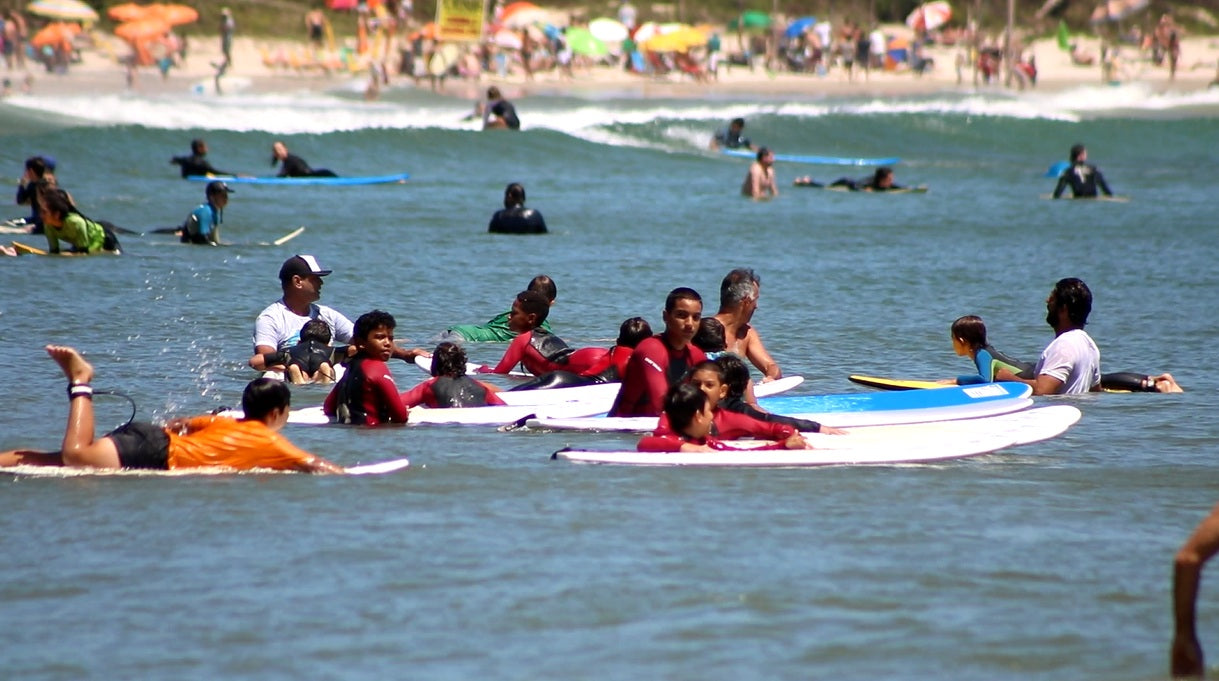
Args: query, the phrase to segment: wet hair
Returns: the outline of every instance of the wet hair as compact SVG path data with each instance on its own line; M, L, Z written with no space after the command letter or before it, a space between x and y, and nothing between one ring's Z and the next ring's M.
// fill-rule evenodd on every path
M872 184L875 187L879 186L882 180L890 178L893 174L893 170L889 167L883 166L878 168L877 168L874 174Z
M1089 288L1080 278L1065 278L1056 282L1053 292L1054 300L1057 306L1065 307L1071 322L1080 327L1084 326L1090 313L1092 304L1092 295Z
M453 342L446 341L438 344L433 352L430 371L432 376L437 377L445 376L455 378L459 378L466 375L467 355L461 345Z
M500 90L495 86L490 86L487 91L487 99L503 99Z
M756 160L761 161L766 154L770 153L770 148L763 146L758 149L756 153Z
M192 153L197 154L204 153L202 151L206 144L204 140L200 138L196 138L191 141L191 149Z
M675 309L677 301L683 299L693 300L701 304L702 300L701 296L693 289L686 287L679 287L672 290L666 298L664 310L669 313Z
M700 371L710 371L716 374L721 383L725 383L725 373L722 366L715 361L711 360L705 360L696 364L688 370L685 376L686 381L692 380L694 374Z
M312 319L303 325L299 335L301 341L314 341L325 344L329 344L332 337L332 332L328 323L321 319Z
M536 315L536 325L540 326L547 318L550 308L550 304L544 295L536 291L527 290L519 293L516 299L524 313Z
M741 117L738 117L731 120L731 125L739 126L743 128L745 125L745 119Z
M725 383L728 387L728 397L743 397L747 388L750 377L750 372L748 367L740 357L732 353L726 353L719 356L714 360L722 369Z
M633 317L624 321L620 326L619 334L615 345L633 348L637 346L639 343L653 335L653 333L649 323L641 317Z
M290 391L285 382L278 380L264 377L251 381L244 390L242 398L242 407L245 419L252 420L262 420L272 411L278 409L286 409L290 407L291 398Z
M65 190L56 188L48 184L38 190L38 195L47 212L64 216L77 211L68 194Z
M755 294L755 288L760 285L760 277L750 268L736 268L729 272L723 279L720 286L720 302L721 308L733 307Z
M1077 162L1082 154L1086 151L1085 145L1081 143L1073 145L1070 149L1070 161L1073 163Z
M725 328L722 323L713 317L703 317L700 321L698 329L691 341L694 345L705 352L723 352L726 348Z
M543 274L539 274L532 279L526 289L527 290L539 292L545 296L551 304L557 297L557 287L552 278Z
M975 349L983 348L988 344L987 337L987 330L984 322L979 316L967 315L959 318L952 323L950 332L953 338L959 339L970 348Z
M504 205L508 208L519 205L523 205L526 200L526 195L525 188L520 183L511 183L506 186L504 197Z
M361 339L365 339L374 331L379 328L384 327L392 331L396 326L396 321L390 313L376 309L360 316L354 323L353 338Z
M45 159L39 155L26 159L25 164L25 169L33 171L37 177L42 178L48 169L48 166Z
M674 431L682 433L688 428L696 414L704 409L707 403L707 396L696 386L689 383L679 382L667 391L664 401L664 411L668 416L670 424Z

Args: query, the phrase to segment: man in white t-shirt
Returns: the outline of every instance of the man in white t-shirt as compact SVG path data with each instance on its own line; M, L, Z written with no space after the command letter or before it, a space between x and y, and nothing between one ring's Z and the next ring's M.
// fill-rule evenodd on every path
M1022 379L1006 369L999 369L995 380L1024 382L1032 387L1034 395L1066 394L1080 394L1099 391L1101 387L1100 354L1095 342L1084 330L1091 309L1092 295L1086 284L1078 278L1066 278L1057 282L1046 301L1047 313L1046 320L1055 331L1056 337L1041 354L1034 371L1035 377L1030 380Z

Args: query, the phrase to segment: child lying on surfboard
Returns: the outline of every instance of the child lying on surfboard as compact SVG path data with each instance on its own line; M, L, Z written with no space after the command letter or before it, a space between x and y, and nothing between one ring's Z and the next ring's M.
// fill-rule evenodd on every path
M432 378L401 394L401 402L409 408L422 405L432 408L476 407L494 405L505 405L504 401L496 395L498 388L490 384L476 380L466 374L467 355L460 345L446 341L438 344L432 353L431 370Z
M636 446L639 452L690 452L726 450L812 449L810 445L794 427L780 424L770 424L733 412L716 411L712 401L700 386L691 382L683 382L675 385L665 396L664 407L656 430L650 435L643 437ZM722 440L742 437L756 437L775 441L759 447L733 447ZM717 435L711 435L714 428Z

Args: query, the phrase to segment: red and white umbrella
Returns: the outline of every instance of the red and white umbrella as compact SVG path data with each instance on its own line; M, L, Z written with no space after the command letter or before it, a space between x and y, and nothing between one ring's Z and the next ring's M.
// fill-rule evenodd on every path
M933 30L947 23L952 18L952 9L948 2L941 0L936 0L919 6L906 18L906 24L911 28L917 31L922 30L928 31Z

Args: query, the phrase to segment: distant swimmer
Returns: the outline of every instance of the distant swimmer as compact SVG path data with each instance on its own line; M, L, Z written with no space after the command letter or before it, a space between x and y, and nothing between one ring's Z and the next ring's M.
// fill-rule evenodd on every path
M1062 172L1053 194L1054 199L1060 198L1067 187L1071 188L1074 198L1094 198L1098 196L1098 189L1107 196L1113 196L1101 172L1093 165L1087 163L1087 150L1083 144L1076 144L1070 148L1070 158L1071 166Z
M95 437L92 378L95 370L74 347L47 345L45 350L58 365L68 380L69 413L60 451L50 452L15 450L0 453L0 466L59 466L80 468L173 470L212 467L246 470L259 468L314 473L344 473L343 468L298 448L277 432L287 423L291 392L284 383L270 379L257 379L246 386L242 399L244 418L239 420L222 416L200 416L188 419L176 419L163 426L132 421L100 438Z
M234 191L223 181L213 181L207 184L205 192L206 201L193 210L184 223L180 233L180 242L185 243L220 246L219 235L220 226L223 221L223 211L228 202L228 195Z
M494 214L489 224L488 232L506 234L543 234L548 232L544 218L539 211L524 206L526 198L525 188L520 183L512 183L506 186L503 202L505 207Z
M766 146L757 150L756 161L751 164L741 188L742 195L756 199L777 197L779 193L777 187L774 166L774 154Z
M743 136L743 132L745 125L745 119L739 117L732 120L728 126L716 132L710 143L710 148L715 151L722 148L755 150L755 148L750 139Z
M271 166L283 163L277 177L338 177L335 173L328 169L312 169L304 159L289 152L284 142L276 140L272 147L273 152Z
M186 178L190 176L231 176L236 174L226 171L215 169L206 158L208 151L207 143L202 139L194 139L191 143L191 154L187 156L177 156L172 158L170 163L180 166L181 177Z
M483 112L483 124L484 130L493 129L501 129L520 130L520 123L514 105L503 97L498 87L493 86L487 89L487 100Z

